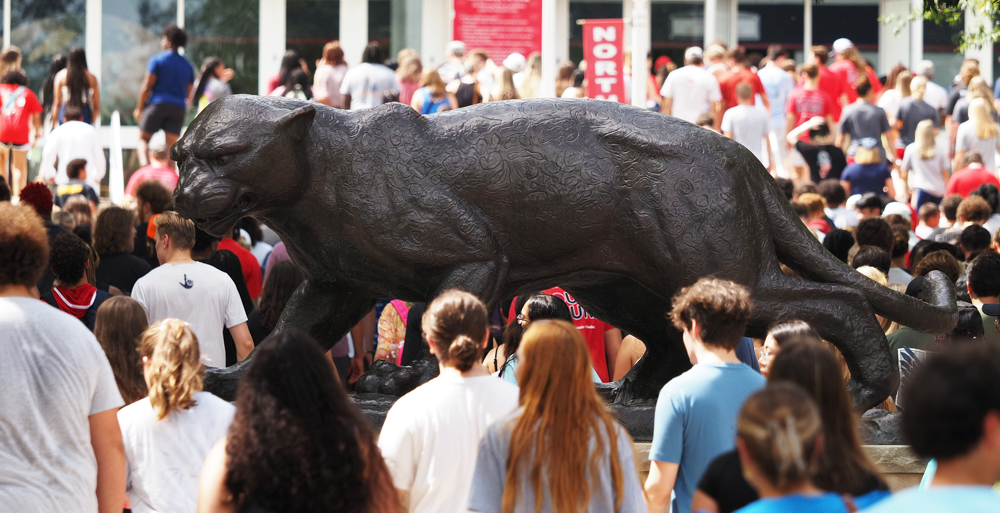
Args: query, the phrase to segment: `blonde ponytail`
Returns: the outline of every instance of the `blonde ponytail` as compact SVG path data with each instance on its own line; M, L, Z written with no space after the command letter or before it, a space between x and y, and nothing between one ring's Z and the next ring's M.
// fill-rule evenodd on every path
M981 140L996 137L1000 132L1000 128L998 128L992 117L991 107L987 101L981 98L975 98L970 102L968 113L970 119L975 129L976 136Z
M143 334L139 342L138 351L148 366L146 374L150 403L157 415L157 420L162 420L174 411L180 411L196 405L193 394L203 389L204 369L200 361L200 351L197 338L187 323L176 319L166 319L149 327Z

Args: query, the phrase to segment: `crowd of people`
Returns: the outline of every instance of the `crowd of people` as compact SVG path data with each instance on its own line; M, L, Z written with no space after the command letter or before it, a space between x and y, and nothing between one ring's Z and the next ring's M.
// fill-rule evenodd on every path
M473 295L452 289L424 304L387 297L329 350L301 331L278 327L282 310L305 278L276 233L252 218L242 219L226 237L213 237L170 209L178 177L168 153L190 108L199 111L231 93L232 72L219 58L206 58L198 73L181 52L187 34L173 24L163 30L162 51L150 58L135 115L140 124L140 162L126 187L127 209L100 198L106 163L94 125L100 114L100 92L81 48L55 60L39 99L28 87L16 47L0 52L1 142L12 145L9 181L0 181L0 378L0 502L16 511L119 511L596 512L826 512L993 511L1000 507L1000 409L1000 185L993 165L1000 140L992 94L973 61L966 61L951 93L933 84L933 64L891 70L884 85L847 39L813 49L810 61L797 68L780 48L770 47L765 62L753 62L743 48L688 48L682 68L663 58L650 63L649 108L722 132L745 146L767 166L806 228L838 259L884 286L923 300L923 279L931 270L943 273L959 291L959 324L947 335L932 336L878 317L902 381L877 409L901 413L904 438L920 457L932 459L924 488L895 494L861 446L847 384L851 375L841 354L802 319L782 319L761 341L745 337L754 303L744 286L706 277L676 293L669 315L693 367L663 386L656 404L648 475L643 482L630 435L610 414L593 384L621 380L645 354L644 342L589 314L566 290L556 287L505 299L492 310ZM541 55L510 54L500 64L457 41L447 44L445 64L425 70L418 53L404 49L393 62L374 43L365 47L360 65L348 67L338 41L326 45L311 80L308 63L288 51L268 93L354 111L399 101L426 115L484 102L541 96ZM427 351L438 359L439 375L396 401L378 434L347 394L376 359L408 366ZM206 369L230 367L255 352L232 405L204 390ZM583 97L584 65L562 64L556 94L566 99ZM28 183L22 152L44 134L41 180Z

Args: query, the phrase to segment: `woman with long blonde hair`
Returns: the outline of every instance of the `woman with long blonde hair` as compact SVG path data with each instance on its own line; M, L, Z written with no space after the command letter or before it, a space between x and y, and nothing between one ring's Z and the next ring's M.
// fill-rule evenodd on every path
M521 98L513 80L514 73L509 69L505 67L500 67L497 73L497 78L495 87L490 96L490 101L516 100Z
M195 511L197 507L199 477L203 463L213 445L225 436L236 410L232 405L210 393L203 392L204 368L200 361L201 353L196 335L186 322L176 319L166 319L149 326L137 344L149 396L121 409L118 414L128 465L126 488L134 511Z
M993 92L984 78L980 76L976 76L971 79L968 86L966 95L957 101L951 114L953 123L958 124L963 123L969 119L968 109L971 102L977 98L983 98L987 101L994 120L997 120L997 112L993 103Z
M969 103L969 120L959 125L955 143L955 169L961 169L967 152L978 152L982 157L984 167L991 171L995 171L995 154L1000 148L1000 130L993 118L991 107L986 99L976 98Z
M409 106L412 101L415 91L420 88L420 83L423 72L422 62L419 53L412 49L408 48L399 51L397 58L398 66L396 73L397 79L400 85L400 93L399 102Z
M517 74L514 78L514 83L517 87L520 97L526 99L535 98L540 93L539 89L541 82L541 71L542 65L540 53L534 51L528 58L523 72Z
M547 512L564 513L585 511L630 512L645 510L645 499L637 474L631 440L628 434L609 414L591 382L589 351L582 336L572 323L559 320L544 320L530 323L518 349L519 410L491 426L481 442L468 506L471 511L509 513Z
M918 211L924 203L930 202L938 205L945 195L947 183L949 178L948 160L945 152L937 150L935 141L936 127L933 121L928 118L919 122L915 131L915 141L907 146L904 153L900 170L901 177L910 187L912 204Z
M433 114L457 108L457 104L453 96L446 91L446 86L437 69L431 68L424 71L420 83L420 87L413 95L411 103L411 107L421 114Z

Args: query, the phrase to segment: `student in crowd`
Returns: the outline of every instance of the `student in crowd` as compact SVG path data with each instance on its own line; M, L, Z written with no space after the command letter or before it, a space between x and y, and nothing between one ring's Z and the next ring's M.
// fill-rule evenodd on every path
M228 329L234 340L238 360L244 360L253 349L253 341L246 325L246 314L235 286L226 274L210 266L193 260L191 254L195 239L194 223L173 212L165 212L154 219L157 257L161 265L135 283L131 296L145 308L150 323L167 318L177 318L189 323L200 342L203 364L214 367L224 367L227 360L221 330Z
M138 353L141 357L143 373L148 389L148 397L127 406L118 412L128 465L127 489L132 509L139 511L193 511L197 508L199 475L206 456L216 442L225 436L236 409L227 402L203 390L204 368L200 362L198 339L188 324L177 319L166 319L152 325L144 332L138 345Z
M31 182L21 190L20 199L21 204L30 206L43 221L49 246L51 246L55 238L62 234L70 233L66 228L53 222L52 217L53 204L51 190L41 182ZM55 278L48 263L49 256L47 251L43 265L44 269L37 283L37 287L40 295L50 292Z
M841 167L839 160L843 152L832 153L826 146L833 146L833 135L831 129L834 125L834 101L819 86L819 67L813 63L803 67L804 84L791 92L785 109L788 126L793 128L786 137L786 143L796 147L796 152L792 153L791 162L799 171L795 179L802 181L802 168L809 163L812 179L815 183L830 176L830 171L841 171L847 160ZM806 153L801 152L797 143L807 141L820 148L806 148ZM816 154L817 162L814 167L812 163L812 154ZM825 151L830 160L822 158L821 151ZM824 173L820 169L827 169L829 165L829 170Z
M469 489L472 483L480 441L490 425L515 409L518 404L518 388L489 375L479 361L489 336L487 311L485 305L470 293L450 289L433 300L422 317L423 336L438 359L440 375L401 398L390 408L379 436L378 445L392 476L392 483L409 505L409 512L465 512L470 503Z
M376 436L370 425L337 382L333 369L315 340L300 331L292 330L280 334L258 351L237 392L236 413L227 435L211 449L202 468L198 497L198 511L202 513L231 513L247 511L265 511L303 513L322 511L384 513L401 512L399 500L391 485L392 481L376 445ZM452 490L453 482L445 483Z
M382 50L377 42L372 41L367 44L362 56L362 63L350 68L345 75L340 88L342 108L352 110L366 109L382 105L386 100L386 95L390 93L398 93L400 89L395 73L383 64L384 58Z
M981 98L987 101L988 110L995 121L997 118L997 112L994 105L992 92L985 79L981 76L976 76L969 83L967 95L958 100L951 114L953 124L959 124L963 123L969 119L968 111L970 103L977 98Z
M877 106L881 107L885 111L891 126L895 127L896 123L899 118L899 110L901 102L911 96L911 84L913 77L904 65L895 65L886 76L885 86L885 90L876 103Z
M138 187L143 183L150 180L154 180L158 182L171 192L175 189L178 179L178 175L173 163L169 156L164 137L157 134L148 142L149 164L136 170L130 177L124 191L126 198L136 198Z
M147 180L137 187L135 193L135 207L137 222L135 239L133 249L133 254L147 261L153 267L159 265L155 252L155 248L150 232L155 232L150 221L156 216L171 208L172 202L171 191L159 182L154 180Z
M807 322L799 320L791 320L778 323L770 327L760 351L758 358L761 373L766 377L770 377L771 365L783 347L793 343L805 341L810 342L821 342L820 336Z
M826 204L822 196L816 193L804 193L798 197L796 201L801 204L806 206L808 210L807 226L818 234L821 243L824 237L833 227L832 222L826 218L825 209Z
M270 95L273 91L287 82L288 77L294 70L299 69L306 71L308 69L303 69L306 65L295 50L287 50L284 54L280 63L278 73L268 79L267 90L267 95Z
M874 246L880 248L888 254L891 253L893 242L893 236L891 226L883 219L879 217L873 217L861 221L855 231L855 236L858 246Z
M924 101L936 110L939 115L939 120L944 121L944 115L948 100L948 94L945 88L933 82L935 69L933 61L927 60L923 60L916 64L913 71L915 76L921 76L927 80L927 90L925 94Z
M259 308L252 311L248 317L247 324L255 346L260 344L273 330L287 302L305 278L301 270L289 260L279 262L273 266L264 285Z
M751 86L750 105L754 105L753 99L759 95L763 104L765 114L770 111L770 104L768 100L767 93L759 77L747 67L749 63L745 48L737 46L726 51L726 58L729 64L729 71L719 80L721 93L723 98L723 112L740 104L737 89L738 85L746 83Z
M106 174L106 160L99 134L93 126L82 121L82 112L80 108L72 105L64 109L63 117L64 123L52 130L45 139L39 173L49 183L60 185L68 183L70 179L66 172L69 163L76 159L84 159L89 166L86 183L95 190L99 190L101 181Z
M988 230L991 236L1000 230L1000 190L995 185L989 184L984 184L969 194L981 196L989 205L992 213L989 220L982 226Z
M940 120L937 110L924 101L927 88L927 79L919 75L911 82L911 97L902 99L896 120L892 121L892 126L897 129L899 133L896 142L897 159L904 158L905 154L905 148L918 140L917 130L923 121L930 121L933 127L933 134L936 135L940 127Z
M66 68L67 64L67 55L61 53L53 56L49 65L48 70L44 78L38 95L42 105L42 126L45 133L48 133L53 127L51 123L52 115L54 108L57 107L54 103L54 88L55 78L58 73ZM16 67L20 70L20 64ZM0 54L0 59L2 59L2 54ZM4 67L1 62L0 67Z
M338 40L326 43L323 48L322 58L317 60L313 83L314 101L336 108L342 108L342 100L340 92L340 87L347 72L348 67L344 58L344 53Z
M96 271L96 280L116 287L126 294L130 294L136 281L147 274L151 269L147 262L133 254L136 230L134 224L134 214L129 210L115 206L110 206L101 211L94 225L94 249L100 258L100 263Z
M964 228L961 234L959 247L964 255L964 262L969 263L982 253L989 250L992 239L992 237L988 230L976 224L972 224Z
M42 136L42 107L34 93L27 88L28 79L24 71L15 68L0 77L0 99L3 107L0 111L0 143L11 146L9 153L5 148L0 154L0 169L5 177L9 168L12 176L11 188L16 194L27 184L28 171L27 162L27 154L31 144Z
M963 163L964 167L952 174L946 187L946 195L958 195L960 199L966 197L973 191L985 184L991 184L1000 188L1000 182L995 174L992 170L985 168L981 154L977 151L971 151L964 155Z
M918 210L919 222L918 226L914 229L914 233L921 239L928 239L931 235L939 226L941 218L941 211L936 204L928 202L923 204Z
M982 164L986 169L995 173L996 169L995 157L996 151L1000 149L1000 129L990 113L990 104L985 100L978 98L969 103L969 120L958 126L955 143L955 168L959 167L963 163L966 153L974 151L979 153L982 159Z
M868 78L861 76L856 86L857 100L846 107L843 111L838 134L836 138L836 145L844 149L848 156L854 157L862 146L870 150L874 149L878 151L880 163L888 162L886 155L886 146L882 144L882 136L886 137L889 149L894 146L894 138L885 111L873 104L877 94ZM875 140L875 145L869 142Z
M577 329L569 322L556 320L534 321L526 332L519 350L519 409L491 425L480 445L468 506L471 511L507 513L536 511L538 503L547 511L596 511L633 512L645 508L643 494L636 469L630 436L610 415L590 382L591 367L588 349Z
M269 96L284 97L304 101L308 101L313 99L313 94L308 72L299 66L290 70L287 74L283 82L269 94Z
M100 114L100 85L98 80L88 69L85 51L82 47L73 47L68 51L66 68L55 75L53 86L53 99L52 126L57 126L65 121L64 116L65 109L70 105L81 109L83 122L93 125Z
M466 52L466 45L461 41L451 41L446 44L445 49L446 61L437 68L440 77L445 84L457 80L466 74L466 69L464 61Z
M261 267L255 256L248 250L241 246L237 240L241 238L239 225L237 225L219 241L217 249L231 252L239 258L241 268L248 292L252 300L256 303L260 296L263 284Z
M858 198L854 205L857 212L858 222L873 218L877 218L882 215L883 207L883 202L882 195L874 193L866 193L866 194L852 196Z
M714 120L714 128L718 130L721 120L722 97L718 81L712 74L703 67L703 53L701 47L691 47L685 50L685 65L668 75L660 91L662 98L660 113L671 115L694 124L699 116L707 113L712 115Z
M400 94L399 101L405 105L409 105L412 103L413 95L420 86L419 83L422 77L423 67L419 53L412 49L408 48L399 51L397 59L398 66L396 70L396 77L400 87Z
M411 105L412 108L421 114L433 114L457 108L457 104L453 96L446 91L446 85L438 73L437 69L429 69L424 71L420 83L420 88L414 93Z
M904 286L908 284L913 278L906 269L906 256L909 252L909 243L910 233L907 227L910 223L906 222L906 226L902 225L892 225L893 241L893 246L890 254L891 258L891 265L886 275L888 285L900 284Z
M915 141L907 146L904 152L900 169L900 177L907 183L913 197L912 203L918 210L926 203L938 204L947 192L947 184L949 177L949 163L945 153L936 149L935 138L935 128L932 120L924 119L918 125L915 132Z
M989 205L981 196L971 195L961 201L956 212L957 222L950 227L934 235L934 240L940 242L946 242L957 246L960 240L963 230L971 225L977 225L981 226L987 222L992 215L992 211Z
M945 118L948 129L950 143L954 147L955 137L955 130L959 124L952 118L955 108L959 101L967 96L968 92L968 85L972 80L980 75L978 60L973 58L966 58L962 63L961 67L958 74L952 83L949 91L948 102L945 111Z
M837 259L846 264L851 250L855 243L853 236L849 231L841 229L833 229L824 239L823 246L834 255Z
M513 71L505 66L503 66L497 72L497 77L495 87L490 91L489 101L499 101L521 99L513 82Z
M502 338L501 343L489 351L484 359L483 364L491 374L498 376L499 371L516 353L523 335L525 328L522 321L517 320L516 315L514 319L507 318L507 323L503 328ZM528 300L537 294L521 294L515 299L512 313L514 312L521 313Z
M841 38L833 42L833 50L835 62L829 66L829 70L838 76L847 87L843 90L847 96L847 105L854 103L857 99L867 96L863 91L857 90L861 79L865 79L870 86L875 100L882 91L882 86L875 71L861 57L857 49L849 39Z
M485 69L487 59L482 57L482 51L477 51L469 54L464 68L469 71L458 78L448 83L445 90L454 100L457 109L484 102L484 95L488 89L479 80L480 73ZM559 88L565 85L557 80L557 98L565 91ZM572 85L572 76L571 74L569 85ZM564 68L559 68L561 74ZM572 63L567 63L572 67Z
M872 193L887 198L895 198L895 192L890 169L885 163L885 157L878 139L867 137L859 141L854 153L854 163L848 165L840 177L841 183L848 195ZM849 120L852 116L850 109L845 109L844 119Z
M119 391L126 405L147 397L148 391L143 372L142 361L138 351L139 339L148 327L146 315L140 304L131 298L120 296L116 296L107 299L98 310L95 323L94 334L105 353L111 366Z
M34 288L47 264L49 250L44 224L30 208L3 202L0 206L0 299L0 370L5 392L0 395L0 409L5 427L0 433L0 484L4 509L14 511L110 512L121 509L125 478L125 457L116 413L123 403L106 357L92 334L76 319L38 300Z
M257 260L259 265L263 269L272 250L273 246L264 241L264 232L259 221L251 217L245 217L236 224L240 229L249 239L241 234L241 238L248 243L250 252Z
M795 81L780 66L788 57L787 52L779 45L770 45L767 51L767 64L760 69L757 74L767 93L768 98L775 104L770 110L769 129L771 141L771 154L775 157L774 168L778 174L783 176L785 161L787 157L787 147L784 141L789 127L784 112L784 108L792 91L795 87Z
M196 112L199 113L212 102L233 94L231 87L228 83L234 76L235 72L231 69L225 67L224 63L218 56L208 56L203 62L197 84L192 91L193 96L188 103L196 108Z
M825 179L819 182L817 186L817 193L823 197L826 203L825 214L829 219L833 221L834 227L840 229L856 226L858 222L856 211L846 209L845 205L847 198L846 192L839 182L839 176ZM843 155L842 150L839 154Z
M675 327L683 333L683 340L693 367L665 385L659 396L654 421L654 434L650 454L651 465L645 488L650 511L663 511L671 501L672 492L677 493L672 512L688 513L697 482L712 459L733 447L733 438L737 413L745 398L764 385L764 377L739 361L734 351L743 335L752 310L749 292L739 284L713 278L702 278L693 285L682 289L674 298L671 316Z
M1000 344L1000 334L996 325L997 317L983 313L983 305L1000 303L1000 255L991 251L987 251L976 256L967 265L966 269L968 280L967 287L970 298L982 315L985 337L988 342Z
M183 124L187 106L194 84L194 70L192 64L178 52L186 46L188 37L184 30L172 23L164 28L161 43L161 51L150 58L140 90L136 108L133 114L140 126L140 137L137 155L142 166L149 165L148 144L153 134L162 129L165 133L165 143L168 152L178 138Z
M108 292L100 290L87 281L86 270L89 265L90 249L85 242L75 235L63 234L54 239L51 249L49 264L56 278L52 290L42 297L44 301L81 321L89 330L93 331L97 311L101 304L111 296Z
M1000 345L987 343L958 344L948 350L934 353L915 370L907 390L907 405L902 414L902 429L904 438L920 458L934 458L937 462L937 469L928 489L914 488L900 492L868 509L864 513L906 513L918 511L953 512L1000 511L1000 497L992 487L1000 479L1000 386L995 378L1000 372Z
M96 215L96 209L99 198L93 187L87 184L86 180L87 176L87 161L83 159L75 159L66 164L66 172L68 179L67 183L57 186L54 196L54 204L65 210L66 205L69 198L75 195L80 195L85 197L90 206L91 215Z
M768 170L773 174L776 168L768 139L769 129L767 112L754 106L754 89L749 83L743 82L735 85L735 97L738 104L730 107L723 115L721 126L724 135L738 142L751 151L763 165L767 165ZM766 153L767 159L763 159Z

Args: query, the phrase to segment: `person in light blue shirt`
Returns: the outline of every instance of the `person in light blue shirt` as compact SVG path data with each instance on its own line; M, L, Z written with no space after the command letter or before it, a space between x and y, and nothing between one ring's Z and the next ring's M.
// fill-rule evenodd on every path
M787 52L778 45L771 45L767 52L767 64L758 71L758 76L771 102L770 119L770 139L772 147L772 154L777 161L772 169L783 170L783 163L788 154L785 138L788 130L785 109L788 99L795 86L795 82L789 73L782 69L781 65L788 56Z
M904 437L918 456L935 459L936 467L929 485L905 490L863 511L867 513L899 513L1000 512L1000 494L995 486L1000 480L1000 380L1000 346L990 342L970 343L932 354L914 372L908 389L906 406L902 414L902 429Z
M736 418L745 398L765 385L765 378L748 366L741 363L735 353L752 312L752 303L747 289L733 282L714 278L703 278L693 285L683 289L674 297L671 315L675 327L683 333L683 341L693 367L666 384L660 392L654 416L654 432L650 455L650 470L645 486L650 511L663 512L670 501L672 492L676 495L671 512L689 513L694 492L698 481L712 459L733 448L736 431Z

